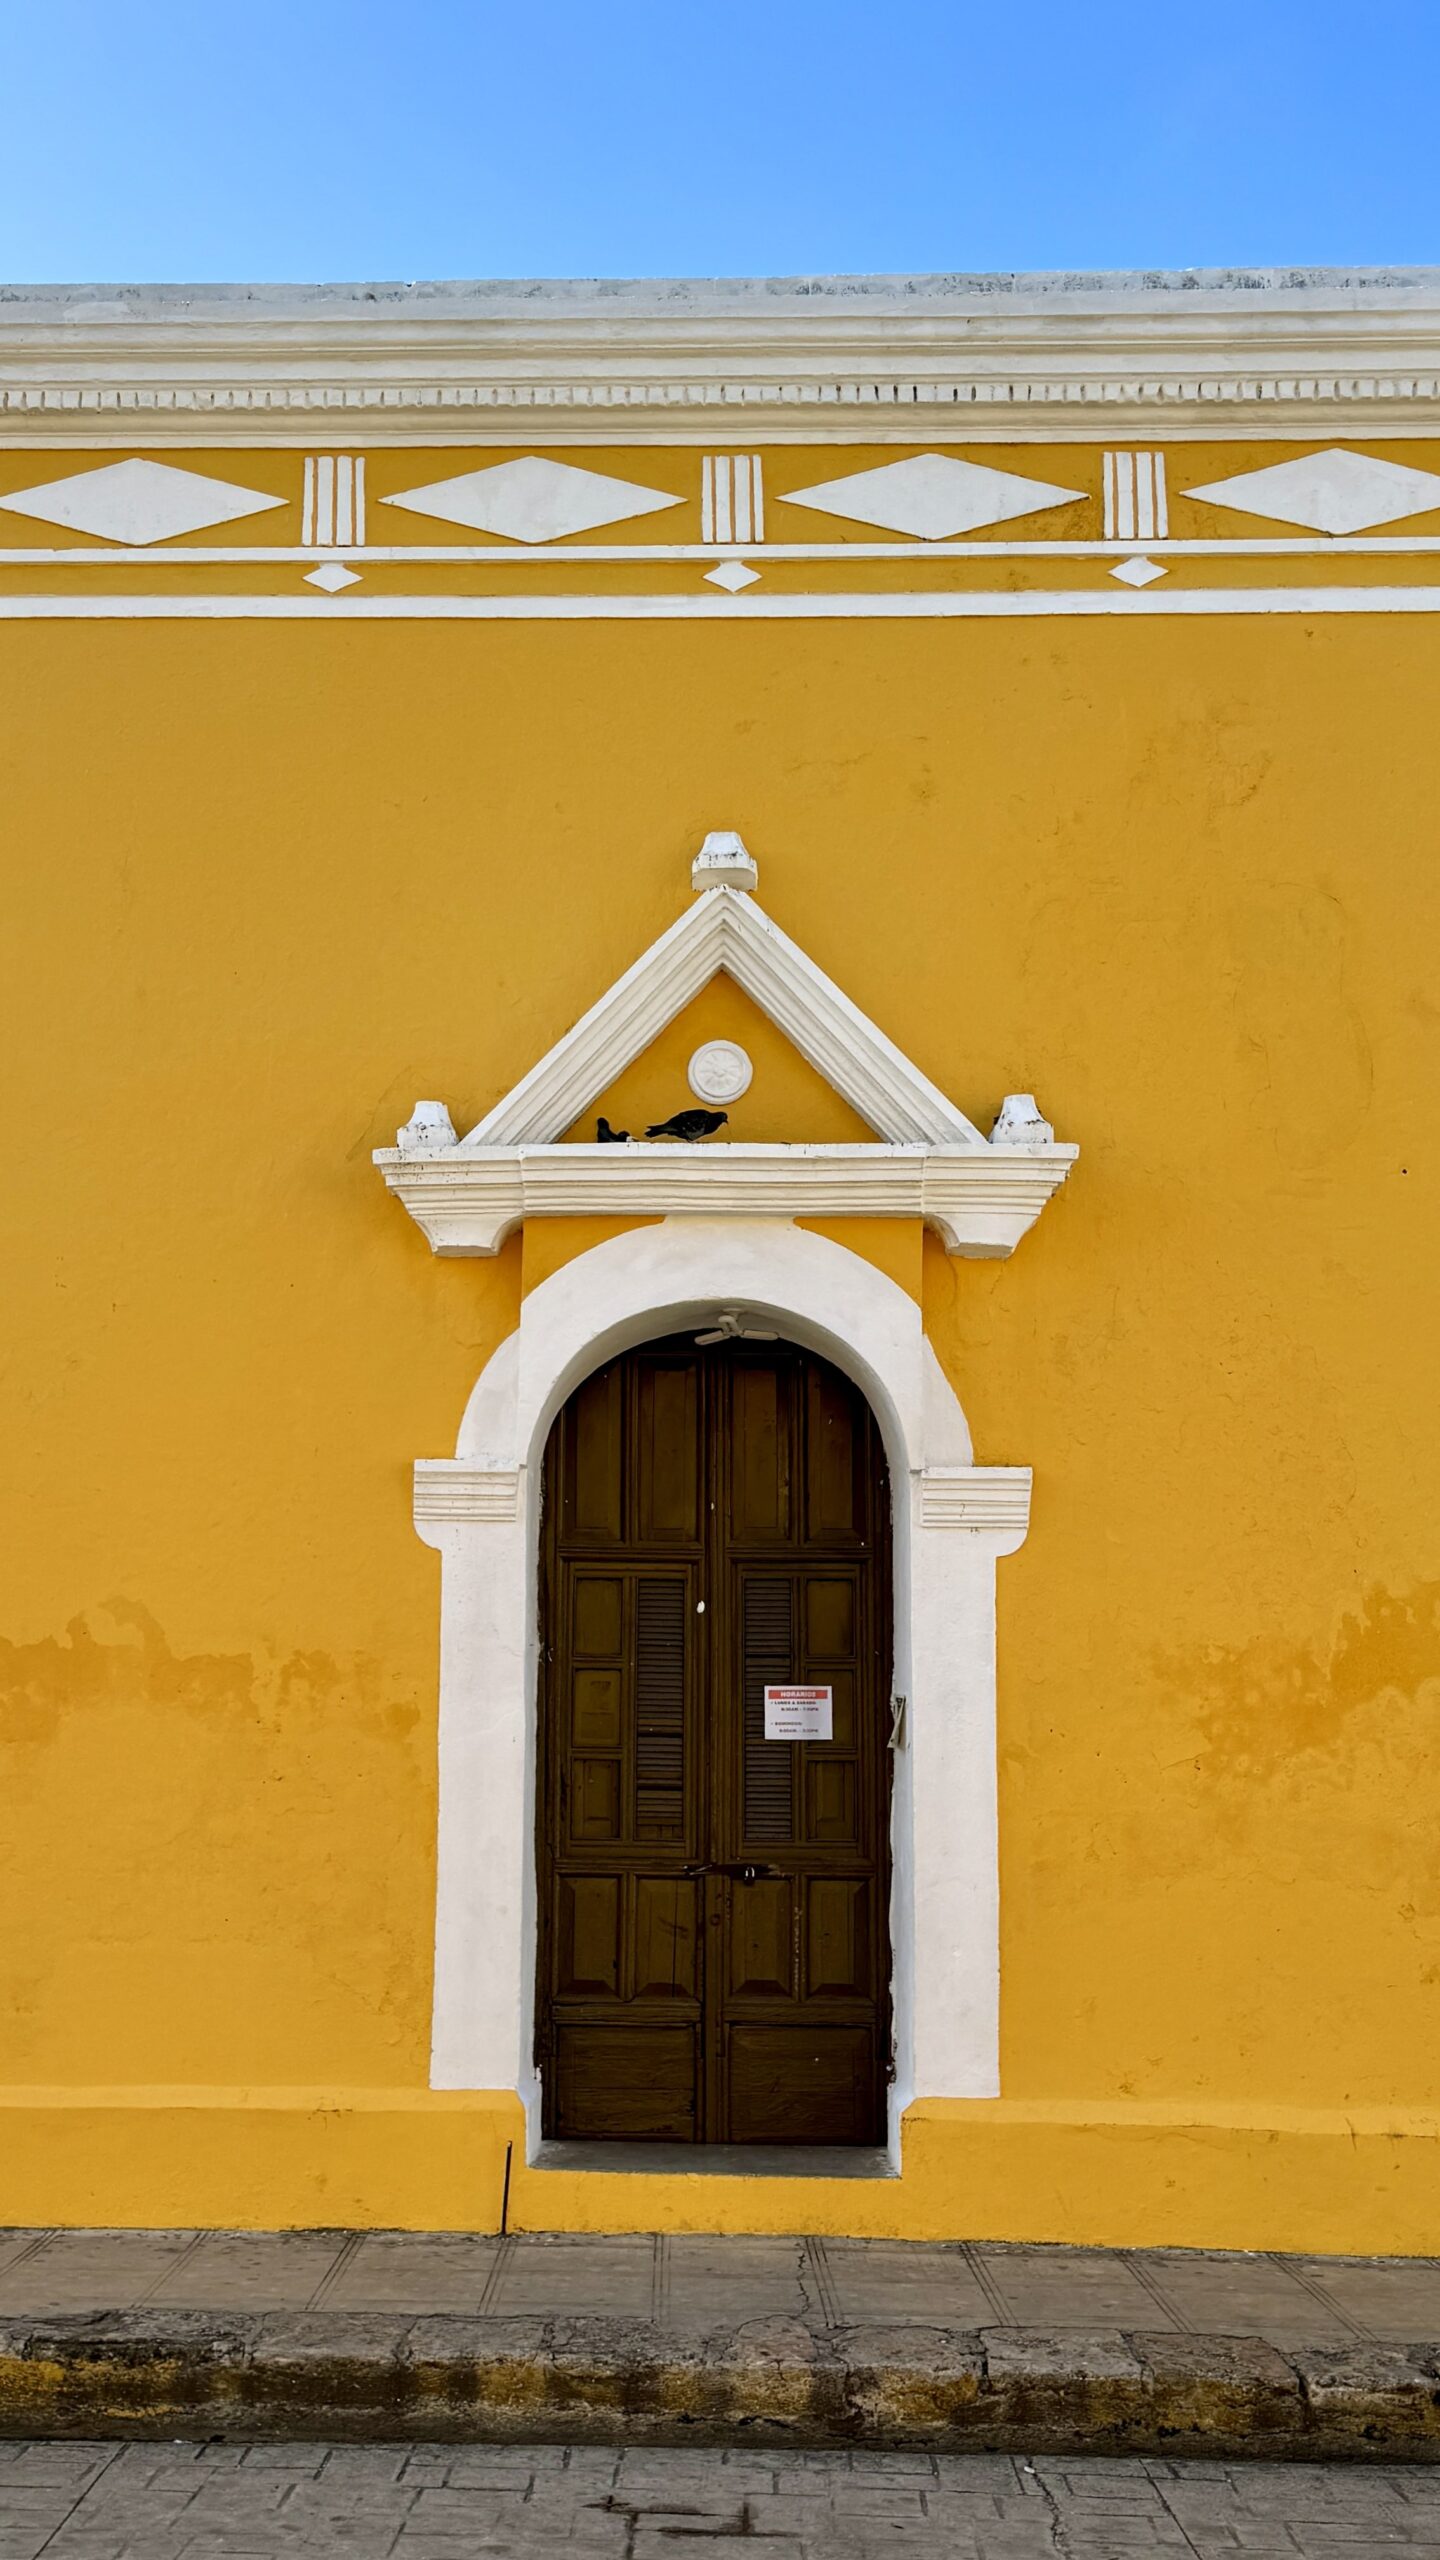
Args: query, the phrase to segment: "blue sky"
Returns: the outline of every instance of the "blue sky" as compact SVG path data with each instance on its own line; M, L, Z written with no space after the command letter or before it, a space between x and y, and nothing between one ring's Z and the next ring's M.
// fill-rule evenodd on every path
M407 0L261 0L220 8L197 0L10 0L0 67L0 274L16 281L697 274L1440 261L1440 5L1211 0L1182 9L1132 0L714 0Z

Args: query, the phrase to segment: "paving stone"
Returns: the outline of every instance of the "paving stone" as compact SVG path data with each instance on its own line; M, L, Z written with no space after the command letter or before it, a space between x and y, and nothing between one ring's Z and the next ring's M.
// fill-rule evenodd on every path
M37 2251L25 2256L14 2255L0 2268L0 2315L132 2309L196 2242L193 2230L147 2232L69 2231L51 2234Z
M669 2318L690 2325L711 2326L764 2314L800 2315L819 2308L815 2281L802 2276L802 2249L796 2241L778 2239L726 2239L679 2237L667 2243Z
M1372 2260L1299 2258L1293 2263L1330 2303L1376 2337L1404 2340L1440 2338L1440 2261ZM3 2271L0 2271L0 2306L5 2303Z
M202 2235L198 2247L179 2256L166 2268L146 2298L157 2303L219 2309L304 2309L342 2253L343 2233L288 2233L256 2235L216 2233Z
M1333 2435L1342 2435L1358 2449L1374 2442L1392 2442L1403 2429L1419 2449L1440 2441L1440 2381L1435 2353L1383 2347L1371 2343L1349 2342L1339 2346L1297 2345L1290 2351L1306 2400Z
M1355 2334L1354 2326L1340 2309L1319 2300L1290 2262L1268 2257L1192 2251L1127 2252L1129 2262L1143 2268L1185 2326L1195 2331L1261 2335L1272 2341L1341 2341Z
M994 2320L994 2306L962 2249L919 2249L912 2245L828 2240L824 2254L842 2322L887 2325L911 2320L937 2327L979 2328Z
M365 2234L357 2250L347 2257L325 2289L325 2307L335 2310L388 2310L479 2312L503 2245L498 2239L464 2234Z
M976 2246L970 2254L1011 2321L1036 2330L1052 2330L1067 2326L1088 2329L1163 2328L1169 2324L1166 2312L1116 2252Z
M546 2238L519 2239L504 2260L491 2300L494 2310L506 2313L561 2311L571 2314L650 2316L655 2244L649 2239L593 2239Z
M1157 2423L1203 2441L1207 2435L1243 2434L1263 2442L1265 2435L1297 2434L1304 2419L1298 2375L1278 2351L1260 2339L1199 2337L1164 2331L1131 2334L1128 2342L1139 2358L1153 2396Z
M377 2363L397 2362L406 2344L413 2322L401 2315L349 2315L323 2309L313 2312L266 2314L257 2321L251 2333L251 2362L302 2363L338 2360Z

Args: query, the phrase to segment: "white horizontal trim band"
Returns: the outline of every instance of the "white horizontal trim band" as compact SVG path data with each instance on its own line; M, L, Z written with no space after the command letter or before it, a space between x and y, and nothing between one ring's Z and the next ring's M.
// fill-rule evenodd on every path
M358 541L352 544L226 547L93 546L0 548L0 567L288 566L340 559L362 560L365 565L514 565L706 563L743 557L762 559L767 566L783 562L905 561L1004 558L1122 559L1141 551L1169 560L1189 558L1425 556L1440 553L1440 536L1309 536L1247 539L1114 539L990 542L978 537L947 542L788 544L768 541L689 544L442 545L380 546Z
M1083 618L1120 613L1135 618L1216 614L1426 613L1440 611L1440 584L1432 587L1219 588L1126 594L1039 590L1015 593L823 593L737 597L603 594L559 596L415 596L311 598L264 596L0 596L0 619L319 619L339 625L368 620L412 619L701 620L948 618Z
M970 1468L926 1468L919 1475L919 1519L921 1528L1017 1531L1023 1533L1028 1529L1033 1472L1028 1468L974 1467Z
M1003 1258L1013 1251L1070 1172L1079 1151L1071 1144L1030 1150L989 1145L844 1144L823 1146L737 1143L701 1147L588 1145L478 1146L472 1142L436 1151L377 1150L374 1161L439 1256L492 1256L526 1217L687 1215L705 1217L891 1216L921 1218L939 1234L948 1251L971 1258Z
M487 1469L460 1459L415 1461L413 1505L415 1521L509 1521L518 1517L519 1471Z

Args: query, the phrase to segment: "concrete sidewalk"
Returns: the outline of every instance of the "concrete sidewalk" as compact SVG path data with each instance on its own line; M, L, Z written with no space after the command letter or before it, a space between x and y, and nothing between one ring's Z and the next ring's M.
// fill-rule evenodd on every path
M553 2441L752 2442L940 2448L1433 2459L1440 2455L1440 2262L793 2239L493 2237L327 2232L10 2232L0 2236L0 2435Z

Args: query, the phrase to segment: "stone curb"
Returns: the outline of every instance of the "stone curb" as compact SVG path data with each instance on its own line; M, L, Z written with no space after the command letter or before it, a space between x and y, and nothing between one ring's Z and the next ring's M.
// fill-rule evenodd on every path
M141 2311L0 2325L0 2436L267 2440L732 2443L1050 2452L1200 2454L1219 2458L1440 2460L1440 2345L1278 2347L1262 2339L1165 2333L857 2326L826 2328L788 2319L759 2319L696 2336L610 2318L268 2315Z

